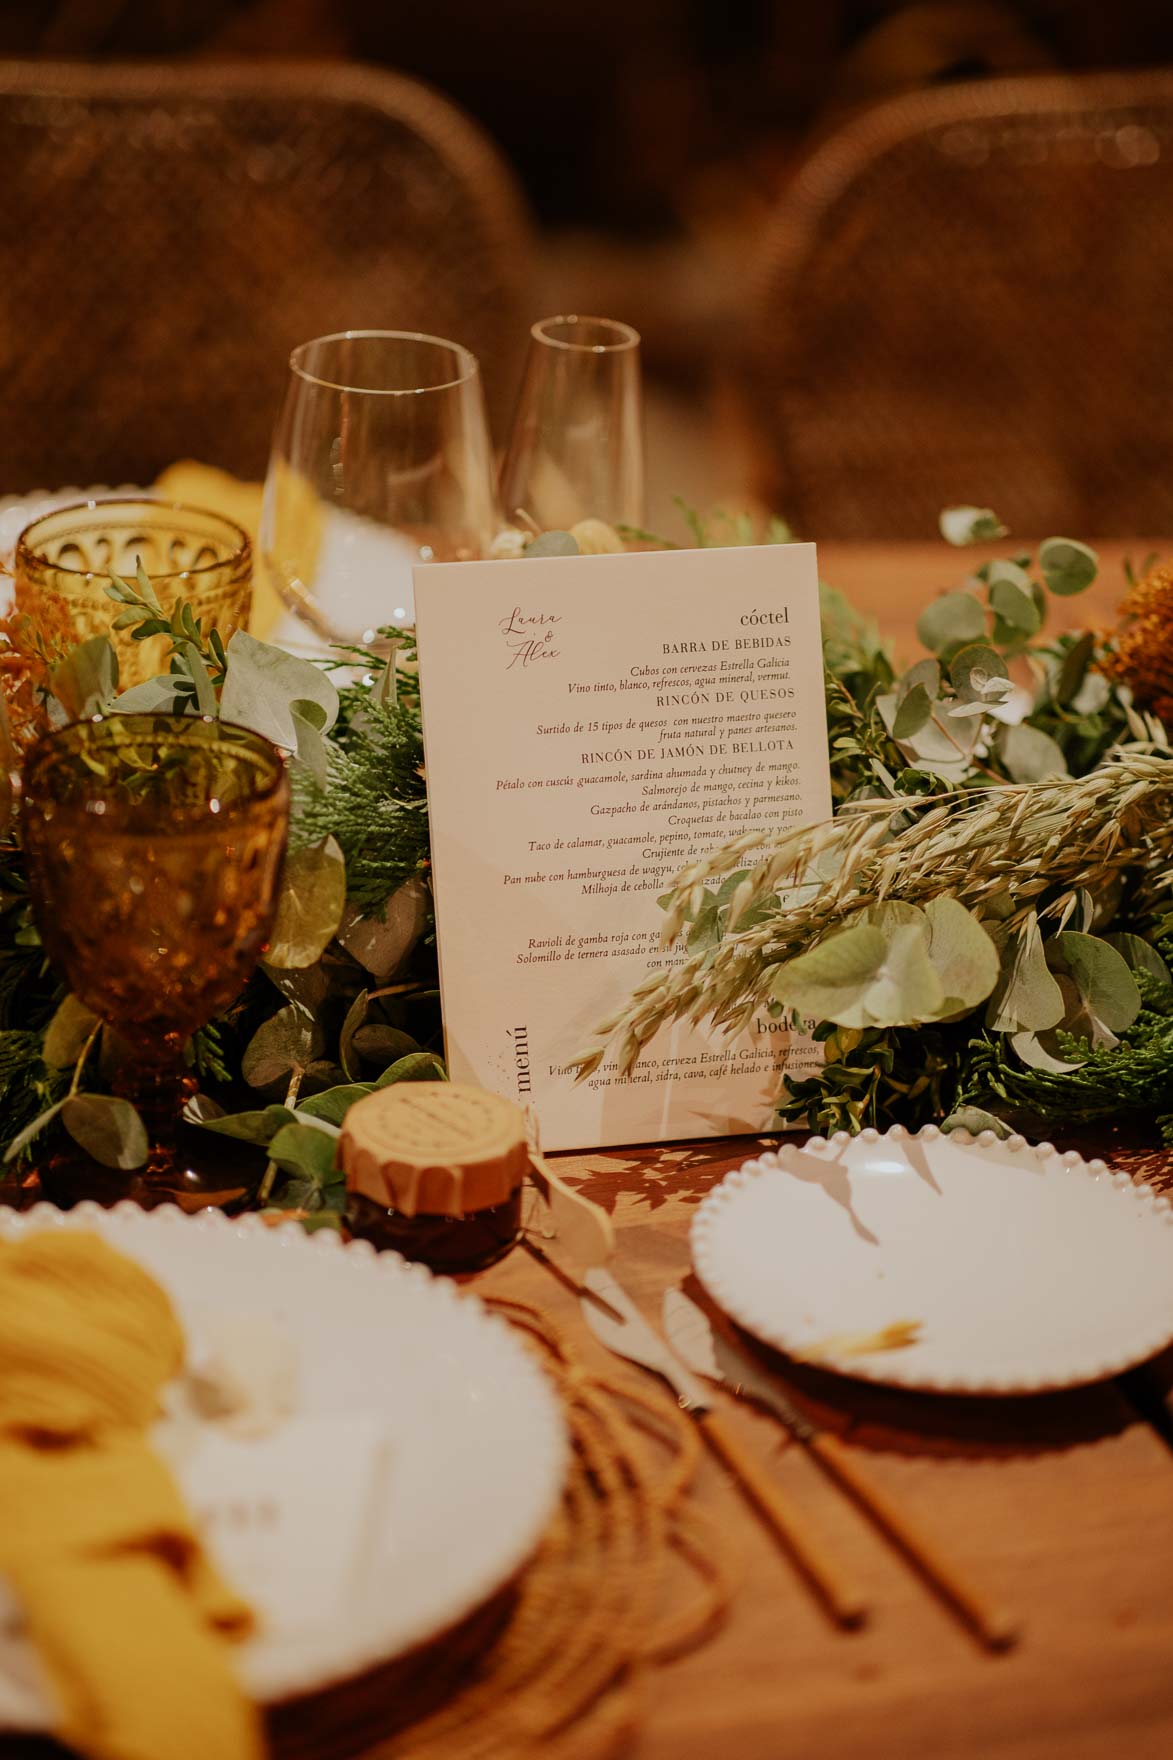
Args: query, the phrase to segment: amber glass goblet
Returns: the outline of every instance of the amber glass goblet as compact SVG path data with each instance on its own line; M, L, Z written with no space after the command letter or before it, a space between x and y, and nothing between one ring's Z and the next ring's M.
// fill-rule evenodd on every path
M21 826L36 921L48 954L79 1000L113 1030L121 1053L112 1086L140 1110L152 1146L146 1166L136 1175L103 1180L100 1189L68 1196L138 1197L145 1201L198 1196L206 1184L179 1152L181 1111L197 1085L184 1060L187 1039L233 1001L258 961L272 929L288 829L289 783L285 762L276 748L258 734L208 718L132 713L74 723L39 739L24 767Z
M179 598L190 602L205 631L215 626L226 643L238 627L247 629L251 604L253 558L250 540L242 528L219 514L160 501L118 498L90 501L47 513L22 531L15 552L15 606L45 627L56 629L64 606L77 642L108 634L118 654L121 685L126 688L167 670L169 646L166 636L137 642L127 633L110 629L119 609L106 594L110 571L133 582L139 560L166 612Z

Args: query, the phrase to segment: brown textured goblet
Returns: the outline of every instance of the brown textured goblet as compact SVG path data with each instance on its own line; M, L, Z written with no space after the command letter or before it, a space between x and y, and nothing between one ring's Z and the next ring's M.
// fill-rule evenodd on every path
M123 1175L86 1194L104 1198L198 1196L202 1182L178 1153L181 1110L197 1086L183 1059L186 1040L234 999L257 963L272 928L288 829L290 780L278 749L255 733L206 718L133 713L78 722L45 736L32 748L24 768L21 825L36 920L47 952L80 1000L114 1030L126 1053L114 1085L142 1114L152 1145L146 1168L132 1179Z
M111 571L133 582L139 560L167 613L178 598L190 602L205 631L214 626L226 644L237 628L247 629L251 604L252 546L242 527L216 513L159 501L115 498L69 506L44 515L22 531L15 553L15 608L39 621L67 610L77 642L108 634L118 654L121 685L126 688L167 670L167 639L161 636L137 643L129 634L110 630L119 609L105 593Z

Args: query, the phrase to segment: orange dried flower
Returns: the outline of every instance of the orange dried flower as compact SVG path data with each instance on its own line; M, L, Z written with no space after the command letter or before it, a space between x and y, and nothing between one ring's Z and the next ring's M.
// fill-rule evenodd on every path
M47 704L53 669L77 643L66 607L47 607L35 622L26 612L14 612L0 618L0 686L10 739L17 755L21 756L34 739L50 727Z
M1168 725L1173 726L1173 564L1156 565L1128 590L1120 604L1118 626L1109 638L1107 649L1100 657L1101 669L1110 677L1129 686L1138 705L1147 709Z

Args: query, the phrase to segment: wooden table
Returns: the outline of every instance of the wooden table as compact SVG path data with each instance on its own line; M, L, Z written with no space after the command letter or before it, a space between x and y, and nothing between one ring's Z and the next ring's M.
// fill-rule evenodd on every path
M1134 1406L1135 1381L1020 1401L959 1401L894 1393L806 1373L803 1396L849 1435L875 1478L918 1510L922 1523L990 1594L1022 1616L1026 1634L1016 1651L985 1654L772 1421L720 1395L734 1422L774 1468L871 1597L876 1612L865 1631L843 1634L832 1626L710 1456L703 1463L697 1497L715 1519L740 1578L729 1622L709 1645L669 1666L648 1687L646 1720L633 1760L960 1760L1167 1760L1173 1745L1173 1447ZM619 1238L613 1269L655 1322L663 1290L689 1272L687 1230L697 1202L725 1173L757 1151L757 1139L559 1157L560 1172L613 1214ZM520 1250L475 1282L483 1292L536 1303L565 1328L589 1364L616 1366L580 1320L573 1295Z
M707 1647L669 1667L652 1685L636 1760L1012 1760L1164 1760L1173 1753L1173 1422L1162 1397L1173 1375L1173 1358L1126 1382L1031 1400L969 1402L902 1395L808 1374L802 1390L862 1451L874 1476L909 1503L972 1576L1023 1617L1026 1635L1015 1652L985 1654L771 1420L719 1396L875 1601L874 1620L858 1635L835 1631L711 1458L704 1462L698 1497L716 1519L742 1576L728 1625ZM615 1271L655 1321L664 1288L688 1273L687 1230L696 1203L726 1172L756 1151L751 1140L559 1158L562 1173L613 1214L619 1234ZM900 653L916 656L915 619L933 593L959 586L977 561L1014 549L1007 543L961 552L933 545L820 545L820 575L880 622ZM529 1258L517 1253L477 1282L489 1292L537 1303L568 1328L588 1361L614 1366L580 1321L573 1298ZM1139 540L1100 546L1101 576L1085 596L1052 600L1052 629L1111 623L1123 585L1122 564L1173 545Z

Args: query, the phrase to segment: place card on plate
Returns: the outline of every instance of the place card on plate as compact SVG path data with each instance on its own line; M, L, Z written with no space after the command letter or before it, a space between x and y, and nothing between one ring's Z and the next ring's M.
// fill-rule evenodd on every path
M346 1617L348 1609L367 1592L367 1575L381 1548L390 1447L385 1419L375 1412L312 1412L286 1419L268 1436L242 1438L213 1423L201 1422L183 1435L183 1452L173 1465L204 1539L231 1582L272 1632L284 1636L305 1626L320 1626ZM330 1485L330 1519L323 1519L322 1487Z
M566 1066L651 967L684 961L683 945L661 954L659 899L684 863L746 832L826 820L831 810L815 547L792 545L428 565L414 572L442 1000L450 1074L536 1108L546 1149L566 1149L762 1131L770 1126L782 1068L798 1075L816 1066L822 1051L764 1016L735 1037L673 1024L647 1043L632 1078L620 1078L613 1056L581 1084Z

